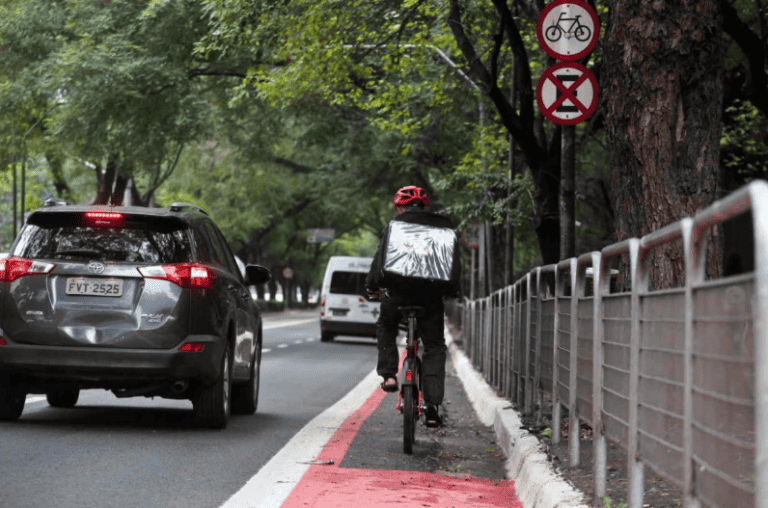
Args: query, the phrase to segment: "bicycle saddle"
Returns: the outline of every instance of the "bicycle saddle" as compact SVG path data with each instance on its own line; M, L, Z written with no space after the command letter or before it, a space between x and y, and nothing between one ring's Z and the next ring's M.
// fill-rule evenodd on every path
M411 317L409 316L420 317L424 315L425 309L424 307L415 305L410 306L402 306L397 308L404 316Z

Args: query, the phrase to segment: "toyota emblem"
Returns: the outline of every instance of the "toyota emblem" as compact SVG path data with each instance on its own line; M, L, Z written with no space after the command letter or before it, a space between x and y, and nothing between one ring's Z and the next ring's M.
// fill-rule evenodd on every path
M87 267L88 271L95 274L99 274L103 273L105 269L105 265L99 262L93 261L88 263Z

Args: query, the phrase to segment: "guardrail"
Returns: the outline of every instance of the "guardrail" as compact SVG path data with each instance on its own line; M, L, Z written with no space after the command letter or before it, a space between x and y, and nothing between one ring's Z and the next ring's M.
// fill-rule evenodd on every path
M561 409L567 407L570 429L579 429L581 420L593 427L593 468L597 498L605 495L607 442L625 449L628 459L628 508L642 508L644 465L683 491L685 507L768 507L768 183L754 182L698 213L639 239L629 239L603 249L532 270L512 285L481 299L456 304L448 309L449 316L460 329L464 351L490 384L515 403L523 413L540 417L544 406L551 402L553 442L560 442ZM754 242L754 271L707 281L706 273L708 230L751 211ZM685 284L671 289L653 290L649 282L652 254L660 248L677 250L685 266ZM629 257L630 291L616 292L611 283L612 267L621 255ZM569 432L570 466L579 464L579 430Z

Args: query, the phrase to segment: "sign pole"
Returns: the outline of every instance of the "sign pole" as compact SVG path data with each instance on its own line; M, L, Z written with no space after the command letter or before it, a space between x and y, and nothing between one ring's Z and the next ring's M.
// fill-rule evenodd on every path
M575 171L575 125L562 126L561 143L561 172L560 195L560 259L564 260L575 256Z

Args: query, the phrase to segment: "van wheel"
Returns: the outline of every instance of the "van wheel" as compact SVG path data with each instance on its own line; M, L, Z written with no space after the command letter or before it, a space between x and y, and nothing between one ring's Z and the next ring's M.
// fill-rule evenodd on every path
M329 342L333 341L334 337L334 335L330 333L326 332L321 332L321 342Z

